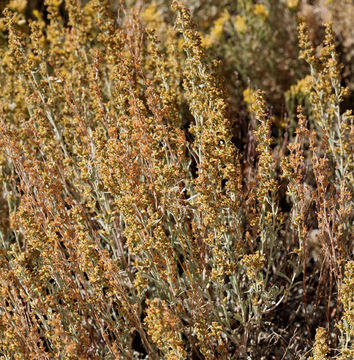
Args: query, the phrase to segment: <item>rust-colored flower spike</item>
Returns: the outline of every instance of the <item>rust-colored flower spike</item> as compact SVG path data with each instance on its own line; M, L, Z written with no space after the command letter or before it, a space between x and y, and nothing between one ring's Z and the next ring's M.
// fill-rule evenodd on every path
M173 2L173 8L177 13L176 27L183 36L186 59L184 67L184 79L183 84L189 108L194 120L190 127L190 131L194 136L191 152L196 162L197 170L197 176L194 180L194 185L191 189L191 205L195 207L193 223L194 242L193 247L199 247L201 260L197 265L200 271L198 289L202 286L210 286L212 292L218 292L227 277L232 277L234 282L238 282L236 270L241 253L242 241L240 208L241 186L241 172L238 153L231 141L231 125L229 120L226 116L226 105L222 88L215 71L216 62L209 64L202 46L200 35L194 30L189 11L177 2ZM205 324L207 318L214 319L214 327L221 326L220 321L215 315L222 310L229 322L231 320L222 304L211 304L205 303L194 320L194 327L197 334L200 350L205 357L209 359L215 358L217 353L222 353L224 346L224 342L219 330L209 334ZM227 301L221 294L221 301Z
M292 217L292 224L298 235L299 239L299 247L298 251L304 251L305 242L307 234L307 229L305 220L307 208L309 204L306 198L309 190L307 185L305 182L305 166L304 143L309 136L309 131L306 126L307 120L305 116L303 115L301 106L298 106L298 126L296 129L296 137L294 143L288 144L288 149L290 152L289 157L282 159L281 165L283 173L282 176L287 178L289 181L287 188L287 193L291 198L294 205Z
M309 232L307 223L307 219L312 198L310 194L310 187L306 184L305 177L306 173L305 164L305 145L309 136L309 131L307 128L307 120L303 113L300 104L297 109L298 113L298 125L296 129L296 136L293 143L288 144L288 149L290 153L288 157L284 157L281 162L282 176L288 180L287 193L291 200L293 205L291 213L291 225L293 233L297 235L298 245L293 251L298 255L297 264L294 268L291 278L293 282L299 274L303 271L303 299L306 307L306 296L307 292L306 281L306 262L308 249L307 244Z
M313 47L307 35L307 30L305 25L301 24L299 28L300 32L300 39L301 57L305 59L309 64L311 69L311 74L314 80L310 98L313 109L313 115L316 127L328 140L328 144L336 169L336 178L338 178L338 187L341 182L347 182L350 176L349 173L353 166L353 157L349 142L349 134L353 125L351 111L341 112L340 106L344 98L348 93L348 89L341 86L341 74L342 66L338 61L338 55L336 51L334 35L331 24L326 24L326 36L319 57L315 57Z
M322 142L321 147L315 146L317 135L311 136L311 151L313 151L313 168L317 184L317 191L316 196L319 227L322 234L320 238L331 270L330 274L335 276L335 280L339 286L342 275L342 264L351 252L351 233L353 228L351 220L353 205L353 193L352 172L354 161L352 147L350 138L353 126L353 118L350 111L342 112L341 105L349 90L341 86L341 65L338 61L338 55L336 51L334 35L331 24L325 24L326 35L319 56L315 56L313 48L308 38L305 25L300 26L300 44L303 58L309 63L313 80L313 85L310 96L315 129Z
M299 37L299 45L301 50L300 53L300 58L301 58L305 59L308 63L314 66L317 64L317 60L315 54L315 50L311 41L309 37L308 30L308 28L305 22L301 21L298 27Z
M107 252L101 246L97 224L103 217L95 212L97 203L102 212L108 204L97 195L98 177L91 184L93 169L91 155L95 150L92 141L82 141L86 147L80 146L84 135L91 136L91 128L87 129L88 123L82 119L88 108L96 106L95 100L87 96L87 78L83 74L92 68L96 70L97 66L75 61L79 58L66 47L69 57L57 65L65 67L66 73L60 73L64 68L57 69L59 80L49 73L52 68L32 55L42 55L41 60L46 61L39 25L33 22L30 40L25 47L18 46L24 56L22 64L7 64L8 74L13 79L3 92L1 107L6 115L1 124L2 137L12 164L16 170L22 200L14 218L16 241L8 252L10 260L1 268L15 276L6 278L1 307L12 297L15 308L8 313L9 332L1 334L1 352L11 357L18 353L19 358L46 358L46 351L52 351L55 357L67 356L75 358L105 348L115 357L121 353L129 358L129 351L111 343L110 335L120 339L128 334L123 332L120 318L99 319L99 313L114 312L121 308L118 313L139 332L142 340L149 347L140 320L136 315L136 308L132 307L117 276L120 269L107 259ZM82 95L87 107L79 106L76 97ZM106 293L105 300L113 304L103 309L103 288ZM79 137L72 134L76 123L80 124ZM25 316L27 325L20 332L12 329L20 328ZM67 32L49 34L56 37L69 36ZM21 289L16 293L7 292L8 287ZM64 74L73 74L65 78L66 88L62 86ZM92 117L89 126L94 128L96 119ZM99 324L97 331L91 326L93 322ZM7 108L2 105L6 102L15 104ZM17 86L19 91L14 92L10 84ZM86 55L85 62L89 63L93 59ZM24 301L27 311L21 306ZM54 8L58 5L51 2ZM70 120L66 119L73 113Z
M22 71L26 63L26 55L25 57L26 49L26 43L24 35L17 27L18 19L18 14L11 11L7 8L3 12L3 22L5 29L9 32L8 45L9 50L8 57L7 66L13 71L17 67Z
M280 218L277 194L278 188L278 183L275 176L275 171L271 147L272 142L271 131L271 119L267 110L263 92L257 90L256 99L254 106L254 115L258 124L255 132L255 136L257 143L257 151L259 155L258 161L257 178L257 193L258 221L257 225L259 235L261 238L260 250L262 255L266 255L268 269L265 281L267 283L271 260L279 244L277 242L277 236L280 226Z
M184 38L187 57L184 70L184 83L185 95L188 101L190 110L196 122L189 128L195 137L193 144L193 152L197 162L198 176L195 180L195 203L199 212L198 226L201 231L200 235L210 247L215 261L211 277L221 282L223 277L234 269L237 254L232 255L231 244L235 244L241 241L239 217L238 213L240 200L241 178L240 166L237 151L231 141L231 125L226 116L226 107L221 86L213 69L204 59L206 58L199 34L194 30L191 23L189 11L174 1L173 8L178 11L176 25L180 30ZM231 230L235 231L236 238L231 240L229 234Z
M64 22L60 15L59 5L62 1L52 0L45 0L45 4L47 7L47 15L49 22L46 29L47 31L46 38L48 46L48 62L53 66L59 71L60 65L62 65L65 60L66 48L63 44L65 41L65 33Z

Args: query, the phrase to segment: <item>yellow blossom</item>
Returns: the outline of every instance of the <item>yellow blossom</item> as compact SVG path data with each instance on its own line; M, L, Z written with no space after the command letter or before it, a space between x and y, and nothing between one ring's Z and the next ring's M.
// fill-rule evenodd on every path
M313 357L309 357L311 358L308 360L324 360L327 358L326 356L329 350L329 348L327 344L327 333L325 329L323 328L318 328L316 331L315 345L313 351Z
M278 117L272 116L271 119L273 124L280 128L285 128L286 122L284 118L285 117Z
M237 15L235 19L234 24L236 31L241 34L245 33L247 28L246 21L244 16Z
M310 93L312 88L313 83L313 79L311 75L307 75L307 76L299 80L296 84L291 86L290 89L290 93L294 95L299 94L303 94L305 95Z
M148 328L148 333L158 348L166 355L167 359L171 359L180 360L185 358L185 352L180 332L180 321L172 312L165 301L155 298L155 299L147 301L148 307L145 322Z
M178 39L178 49L179 51L183 51L184 44L184 40L185 39L182 38Z
M267 8L266 8L264 4L256 4L254 7L253 12L258 16L264 19L268 18L269 14L269 12Z
M33 16L37 19L40 19L41 17L41 16L40 12L36 9L35 8L32 12Z
M145 23L155 28L159 28L158 27L163 21L160 13L157 7L156 3L153 2L152 4L148 5L145 9L141 14L141 18L143 19Z
M256 98L255 96L255 92L253 91L249 88L248 88L243 91L243 97L245 102L250 105L255 102Z
M59 7L63 1L64 0L49 0L46 2L47 6L51 5L49 6Z
M210 33L212 37L216 39L220 39L223 31L224 24L228 21L230 20L230 15L228 11L226 9L221 16L216 20L215 21Z
M242 262L247 269L247 276L251 279L255 280L259 277L259 272L264 268L266 261L264 254L261 254L258 250L255 254L244 255L242 259Z
M27 4L27 0L11 0L9 4L8 5L9 9L19 12L23 12L26 8Z
M287 0L287 6L289 9L293 9L292 10L297 8L299 4L299 0Z
M213 45L213 41L212 37L208 34L204 36L203 35L201 39L202 41L202 46L207 49L208 49Z

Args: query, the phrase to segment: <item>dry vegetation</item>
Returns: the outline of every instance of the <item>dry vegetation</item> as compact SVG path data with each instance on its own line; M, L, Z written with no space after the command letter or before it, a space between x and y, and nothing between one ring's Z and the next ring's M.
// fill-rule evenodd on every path
M37 1L15 0L1 2L0 42L0 360L164 359L317 360L331 359L348 360L354 359L353 158L354 136L353 116L349 109L353 102L354 6L351 0L332 1L278 0L195 0L182 3L174 1L53 0Z

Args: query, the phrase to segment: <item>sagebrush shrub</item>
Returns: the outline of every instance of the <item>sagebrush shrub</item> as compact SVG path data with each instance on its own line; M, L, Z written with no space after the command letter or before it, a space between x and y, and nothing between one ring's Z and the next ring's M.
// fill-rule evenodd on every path
M323 42L306 26L307 1L222 1L223 9L215 1L191 2L190 10L179 2L125 2L111 1L45 0L44 5L18 0L7 2L1 20L0 172L1 176L0 227L0 358L7 359L292 359L336 357L349 360L353 355L353 115L343 107L351 97L342 77L342 67L336 48L336 36L341 39L338 17L343 16L336 5L328 3L326 9L333 12L334 25L325 25ZM344 71L346 83L351 86L350 72ZM304 18L296 31L299 14Z

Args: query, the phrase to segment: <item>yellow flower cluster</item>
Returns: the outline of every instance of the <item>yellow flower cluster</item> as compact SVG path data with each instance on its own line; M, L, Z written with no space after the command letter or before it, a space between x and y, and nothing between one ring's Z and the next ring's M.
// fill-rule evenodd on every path
M216 41L219 41L222 36L225 24L230 20L230 15L228 11L224 9L224 11L219 18L215 20L209 34L207 34L201 37L203 47L207 49L211 47Z
M200 319L194 326L194 330L196 334L202 355L204 356L206 360L213 360L217 356L213 349L215 346L222 354L222 350L224 346L224 340L222 336L222 326L216 322L212 322L209 326L204 319Z
M315 345L313 351L313 357L310 357L309 360L325 360L327 359L327 355L329 351L329 347L327 344L327 335L328 337L326 330L323 328L319 328L316 330L316 334Z
M211 36L216 39L220 39L220 38L222 34L225 23L227 23L230 19L230 15L228 11L226 9L217 20L216 19L213 26L210 32Z
M243 98L244 102L250 106L252 106L256 100L256 94L252 89L248 88L244 90L243 91Z
M287 0L287 6L288 8L293 10L298 8L299 4L299 0Z
M267 8L264 4L256 4L253 9L254 14L260 17L265 20L266 19L268 18L269 14L269 12Z
M258 280L260 276L260 272L263 270L266 263L266 260L263 254L260 254L258 250L256 253L248 255L244 255L242 258L242 262L247 269L247 276L252 280Z
M311 92L313 84L313 79L311 75L308 75L303 78L299 80L298 81L296 84L291 86L290 89L290 93L295 96L297 94L302 94L307 95Z
M167 360L182 360L186 358L186 354L184 348L183 343L179 329L181 325L179 318L172 314L165 301L160 301L159 299L147 300L148 309L147 307L147 315L145 318L145 322L148 328L148 333L151 337L154 343L164 354Z
M354 261L348 261L345 266L344 278L340 289L341 295L341 302L343 305L343 314L340 322L336 325L339 329L341 333L340 341L341 349L341 354L339 358L340 360L344 360L353 358L354 354L354 347L351 341L354 336L354 299L353 295L354 289Z
M154 2L153 2L147 6L141 13L141 17L146 24L151 27L158 30L161 25L162 27L163 21L163 20L159 10L156 3Z
M245 33L247 29L246 18L244 16L238 15L235 18L234 22L234 26L236 30L239 34L241 34Z
M8 3L8 8L15 11L20 12L22 12L26 9L27 5L27 0L11 0L9 4Z

